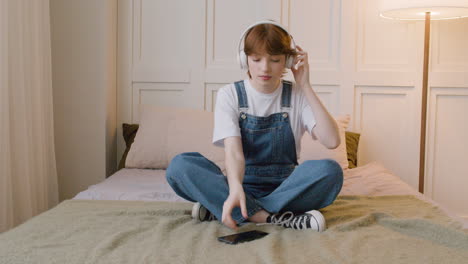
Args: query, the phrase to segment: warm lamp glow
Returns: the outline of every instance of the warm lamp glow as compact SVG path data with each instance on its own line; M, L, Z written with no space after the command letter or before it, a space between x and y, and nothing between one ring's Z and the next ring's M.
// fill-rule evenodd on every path
M404 20L424 20L426 11L431 13L431 20L452 19L468 17L468 0L380 0L380 15L385 18Z

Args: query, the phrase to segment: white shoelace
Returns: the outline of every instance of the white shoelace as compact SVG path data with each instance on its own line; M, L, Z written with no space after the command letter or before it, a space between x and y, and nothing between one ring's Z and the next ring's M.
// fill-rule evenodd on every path
M310 228L310 215L305 214L303 215L297 216L293 218L291 222L289 224L291 228L298 229L305 229Z
M288 211L282 214L278 217L277 215L272 215L270 220L271 222L270 223L266 223L258 224L256 225L261 225L270 224L277 225L285 227L289 227L295 229L306 229L311 227L306 224L311 221L310 220L310 215L306 214L295 216L292 212Z

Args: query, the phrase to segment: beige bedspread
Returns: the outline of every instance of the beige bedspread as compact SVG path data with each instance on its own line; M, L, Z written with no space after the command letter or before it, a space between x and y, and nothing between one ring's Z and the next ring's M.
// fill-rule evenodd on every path
M216 222L195 223L187 213L191 204L160 202L105 201L72 200L63 202L56 207L30 220L21 226L0 235L0 263L185 263L468 263L468 233L433 206L412 196L383 196L379 197L357 196L340 196L334 204L322 210L327 220L328 228L325 232L299 231L273 226L257 226L250 224L241 227L239 231L258 229L271 233L262 239L233 246L218 242L216 237L233 233L233 231Z

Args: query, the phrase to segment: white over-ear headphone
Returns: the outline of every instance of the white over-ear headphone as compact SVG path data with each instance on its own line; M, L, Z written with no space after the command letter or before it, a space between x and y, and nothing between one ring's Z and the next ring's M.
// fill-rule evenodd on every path
M291 40L291 48L296 51L296 46L293 38L291 34L280 24L273 21L267 20L263 20L265 21L259 21L249 26L241 35L240 40L238 46L238 60L242 69L244 70L248 70L248 68L247 55L245 54L244 47L245 38L248 32L254 27L261 24L271 24L276 26L280 28L287 33ZM293 65L294 61L294 56L291 56L287 55L286 58L286 68L290 69Z

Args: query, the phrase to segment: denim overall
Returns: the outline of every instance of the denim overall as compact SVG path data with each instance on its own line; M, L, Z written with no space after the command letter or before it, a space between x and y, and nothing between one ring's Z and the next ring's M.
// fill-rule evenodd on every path
M281 106L282 112L263 117L250 115L245 112L248 108L246 92L243 81L235 82L240 112L239 123L245 160L245 170L243 184L246 200L247 213L249 217L263 209L271 213L289 211L300 213L325 207L333 202L341 189L343 181L343 171L337 162L333 160L320 160L306 161L298 165L297 160L294 136L290 124L288 111L291 107L292 84L284 80L281 98ZM229 194L229 188L227 180L218 166L197 152L190 152L177 155L171 162L166 173L167 181L178 195L187 200L194 202L199 202L215 215L217 219L221 219L223 205ZM238 224L245 221L239 208L235 208L232 213L232 217Z
M265 196L273 191L283 182L285 178L291 174L297 164L296 150L294 137L289 120L289 115L291 96L292 83L283 80L283 87L281 97L281 109L283 112L272 114L266 117L256 116L245 113L248 109L248 104L246 92L243 80L235 83L240 113L239 120L239 125L241 132L242 144L246 167L244 179L243 183L245 188L249 189L253 195L257 198Z

